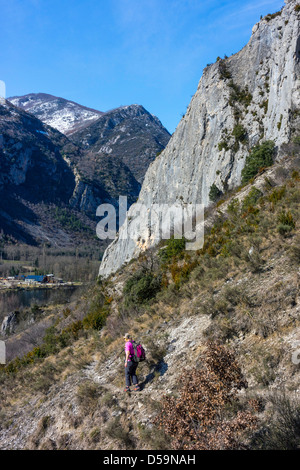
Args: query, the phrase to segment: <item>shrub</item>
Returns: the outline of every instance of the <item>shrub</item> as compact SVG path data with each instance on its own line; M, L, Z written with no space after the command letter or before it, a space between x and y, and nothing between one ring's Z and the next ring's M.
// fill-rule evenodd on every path
M83 329L83 322L80 320L77 321L72 323L62 331L62 333L68 335L75 340L77 340L79 336L79 332Z
M186 262L182 265L180 265L175 262L170 266L170 272L176 288L179 288L182 282L187 281L191 273L196 267L198 265L198 261L196 260L192 262Z
M248 183L253 177L257 175L258 171L262 168L267 167L272 165L275 151L275 143L272 141L266 141L261 144L253 147L246 159L245 165L242 171L242 184Z
M300 143L300 135L297 135L297 136L293 138L293 143L297 144L298 146Z
M172 260L173 258L178 257L182 258L185 248L186 242L184 238L180 239L176 239L172 237L168 240L167 240L165 245L161 251L159 253L160 259L164 262L168 262Z
M242 143L246 141L247 135L245 128L240 124L236 124L232 132L232 135L235 137L236 141L240 142Z
M132 303L138 304L142 304L146 302L155 297L160 290L162 286L162 280L161 275L156 275L152 272L146 269L142 269L129 278L126 283L124 287L123 292L125 299L125 305L129 305Z
M106 321L107 317L109 313L108 309L104 308L102 308L98 310L98 309L90 311L84 318L82 322L84 328L87 329L101 330L103 327Z
M149 448L157 450L166 450L170 449L170 441L162 430L154 429L149 428L142 424L138 424L139 438L144 442L150 446Z
M219 199L217 203L217 207L220 207L225 201L225 199Z
M252 273L260 273L263 269L265 264L265 260L264 260L259 252L260 251L255 250L253 254L250 257L248 254L247 262L248 260L249 267Z
M105 430L106 435L113 439L114 439L123 443L124 444L126 449L130 449L134 448L134 445L133 440L131 435L130 437L130 431L124 428L124 423L120 423L120 417L116 417L109 422L106 427Z
M278 220L279 224L277 228L277 230L283 237L288 236L295 227L296 226L292 213L289 211L285 211L283 210L278 216Z
M289 225L283 224L282 223L278 225L277 228L278 233L284 237L285 237L291 233L292 229L293 228Z
M248 195L244 198L242 205L242 209L245 210L246 210L251 206L255 206L257 202L263 194L262 193L262 192L255 187L252 187Z
M286 225L292 228L293 230L295 227L295 222L292 215L290 211L282 211L278 216L278 222L284 225Z
M286 192L286 186L282 186L282 187L274 189L270 195L269 194L268 199L272 204L273 206L277 203L285 196Z
M52 326L47 329L46 328L45 334L43 340L43 350L45 351L46 355L49 355L55 353L59 350L56 331L54 326Z
M42 311L41 307L39 307L39 306L35 304L35 306L34 304L31 308L31 312L35 315L37 315L41 313Z
M267 22L268 22L273 19L277 17L277 16L281 16L282 12L283 11L278 11L278 12L271 14L266 15L264 18Z
M251 449L258 450L299 450L300 442L300 404L298 400L287 397L285 393L281 394L276 393L269 398L271 405L269 416L266 420L260 432L256 434L252 441Z
M217 187L215 183L213 183L210 188L209 194L209 198L211 201L216 202L221 196L222 195L222 191Z
M273 383L276 378L276 370L282 357L282 351L274 349L271 353L267 348L262 347L258 347L256 351L253 353L253 357L258 362L251 368L250 372L259 385L261 385L264 387L269 387ZM256 333L265 338L274 331L273 325L271 325L265 318L261 318L256 320L257 323L256 328Z
M96 330L100 330L104 325L108 316L110 311L109 308L110 301L104 297L104 295L100 292L95 294L89 306L89 310L87 315L82 319L82 324L85 329L89 329L91 328Z
M235 217L239 214L240 206L239 200L237 198L233 198L228 205L227 210L228 214Z
M208 343L207 348L201 359L202 367L187 371L181 379L182 385L179 397L166 397L163 402L163 409L159 416L155 419L155 423L159 428L164 430L171 439L171 447L176 450L218 450L246 448L244 441L244 432L253 429L256 424L256 419L250 411L240 411L235 415L228 410L229 405L238 404L237 391L248 386L243 377L240 368L236 361L233 353L216 343Z
M269 103L268 100L266 100L259 106L264 109L264 114L267 114L268 108Z
M291 178L297 181L300 181L300 175L299 171L295 170L293 170L291 176Z
M78 389L77 387L76 400L77 402L84 412L93 413L98 405L99 400L102 392L103 391L100 386L92 382L87 380L79 385Z
M55 383L56 379L57 370L54 364L49 363L42 364L44 365L36 372L32 378L31 388L35 391L47 392L51 386Z
M231 73L227 67L225 60L219 58L218 63L219 61L219 69L221 78L226 79L231 79L232 76Z
M228 142L225 140L223 140L219 142L218 147L218 148L220 152L224 149L226 151L228 151L230 147L229 146Z
M242 89L231 80L229 83L229 86L231 89L229 104L232 106L234 106L236 102L240 103L246 107L246 108L250 105L253 98L252 94L249 91L247 86L243 89Z

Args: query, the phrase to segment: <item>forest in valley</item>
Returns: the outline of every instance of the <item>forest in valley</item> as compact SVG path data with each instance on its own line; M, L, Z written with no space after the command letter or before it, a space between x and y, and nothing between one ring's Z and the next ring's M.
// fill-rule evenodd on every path
M87 282L94 281L97 276L99 268L99 264L102 254L101 250L87 246L64 248L56 248L50 247L45 244L39 247L19 244L2 244L0 247L0 277L5 278L12 276L29 275L27 274L45 275L50 273L55 275L55 277L63 279L66 282Z

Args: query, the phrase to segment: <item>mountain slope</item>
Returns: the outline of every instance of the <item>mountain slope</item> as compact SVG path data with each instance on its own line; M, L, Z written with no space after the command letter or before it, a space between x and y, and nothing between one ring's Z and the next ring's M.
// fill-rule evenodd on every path
M16 106L32 114L43 122L65 134L68 135L89 124L100 117L103 113L99 111L86 107L72 101L66 99L43 93L32 93L22 96L16 96L8 98L9 101Z
M118 108L110 111L104 114L96 121L83 129L72 134L71 138L73 142L96 154L110 155L113 158L117 157L123 160L124 164L130 169L137 181L142 182L145 173L151 162L155 159L156 155L164 149L170 138L169 132L164 128L159 120L139 105L132 105Z
M110 161L104 156L90 155L71 142L67 137L30 114L6 101L0 108L0 131L2 144L0 151L1 230L17 240L32 244L49 242L55 246L72 245L79 238L74 234L65 232L65 228L57 226L57 221L52 218L48 208L53 205L68 212L69 216L79 218L83 225L89 226L91 243L95 233L96 223L95 219L97 206L107 201L117 207L119 194L125 191L128 196L128 202L131 203L137 198L140 186L124 163L117 159Z
M278 158L282 155L281 147L299 133L300 115L300 95L299 91L300 63L299 38L300 34L299 10L296 0L288 1L280 12L266 17L254 26L252 35L248 44L238 53L231 57L219 60L205 69L197 90L184 117L181 121L166 148L162 153L150 166L145 176L138 203L143 205L149 210L153 204L210 204L210 189L215 185L220 192L236 187L241 183L242 173L247 157L255 145L271 140L275 143ZM117 269L157 241L151 235L158 228L157 224L149 230L149 214L145 210L145 215L141 217L140 242L124 235L127 225L121 230L119 236L108 248L101 263L99 274L106 276ZM128 214L129 228L136 212L133 205Z
M72 233L66 234L63 227L57 228L57 222L50 217L51 212L44 205L54 204L61 207L69 213L69 218L78 217L95 232L97 207L106 202L118 208L119 196L127 196L128 207L136 201L141 187L140 183L150 163L168 142L170 135L157 119L140 106L136 105L119 108L104 114L81 106L67 100L44 94L31 94L23 97L13 97L0 107L1 163L0 187L2 191L1 206L2 216L1 227L4 232L17 240L34 244L47 241L58 245L72 243Z
M64 201L68 200L74 190L74 175L62 156L60 150L69 143L65 137L33 116L13 106L7 101L5 105L1 106L1 132L3 145L1 149L1 186L11 185L17 188L22 186L22 192L33 201L42 196L44 201L54 201L58 198ZM73 144L68 150L75 154L79 152Z
M104 113L81 105L65 99L42 93L32 93L24 96L7 98L12 104L32 114L46 124L58 130L71 138L74 143L90 153L102 155L109 155L123 161L140 184L149 165L155 159L156 155L164 149L170 138L170 134L163 126L157 117L153 116L140 105L123 106Z

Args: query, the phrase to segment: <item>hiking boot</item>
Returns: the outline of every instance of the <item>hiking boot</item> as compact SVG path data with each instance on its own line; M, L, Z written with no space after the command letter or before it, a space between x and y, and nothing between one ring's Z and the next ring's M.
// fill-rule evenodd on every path
M130 387L126 386L124 390L124 392L128 392L127 393L131 392Z
M134 390L135 391L140 391L141 390L139 386L140 385L135 385Z

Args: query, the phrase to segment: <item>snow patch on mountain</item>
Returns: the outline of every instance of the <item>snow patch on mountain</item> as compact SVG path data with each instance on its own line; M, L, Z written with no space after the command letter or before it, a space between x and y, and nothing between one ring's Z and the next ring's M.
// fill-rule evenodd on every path
M93 109L85 107L74 102L58 97L42 93L32 94L9 98L9 101L16 106L19 107L32 114L43 122L58 130L65 135L69 135L97 120L103 113Z

